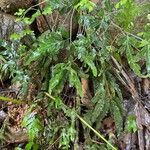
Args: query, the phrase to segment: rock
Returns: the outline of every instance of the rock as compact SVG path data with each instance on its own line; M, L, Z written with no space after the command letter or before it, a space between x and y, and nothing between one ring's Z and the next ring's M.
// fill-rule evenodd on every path
M24 25L22 23L18 23L16 22L16 18L14 16L6 14L7 13L0 13L0 39L10 40L10 35L17 32L18 33L24 29Z
M3 120L4 122L4 120L7 116L7 114L2 110L0 110L0 124Z
M32 6L33 4L33 0L24 0L26 1L22 0L0 0L0 6L1 10L3 10L5 12L13 14L18 11L19 8L24 9L26 9Z
M20 39L16 40L11 40L10 37L13 33L15 33L19 35L25 28L29 28L28 27L24 25L24 24L20 22L16 22L16 18L14 16L4 13L0 12L0 41L1 39L0 44L0 52L5 52L6 49L8 49L15 52L16 51L17 51L21 43L27 46L28 47L30 47L32 43L32 37L29 35L27 35ZM9 74L5 74L1 80L2 82L7 81L8 77L9 79ZM0 60L1 66L3 65L4 61L2 60ZM0 81L0 85L1 87L1 83ZM1 67L0 69L1 71Z
M11 44L13 41L13 45L15 48L16 50L18 43L19 45L19 40L17 41L16 39L15 41L10 39L10 36L14 33L18 33L19 35L21 31L22 32L25 29L30 27L25 26L24 24L20 22L16 22L16 17L13 16L5 13L0 12L0 39L2 39ZM27 41L26 43L30 41L30 42L33 40L29 39L28 40L29 36L27 36L23 38L24 43L26 41ZM1 47L0 49L2 49Z

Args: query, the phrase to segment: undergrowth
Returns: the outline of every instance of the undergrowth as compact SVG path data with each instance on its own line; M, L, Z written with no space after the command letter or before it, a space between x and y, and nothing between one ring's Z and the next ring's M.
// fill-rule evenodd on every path
M73 34L71 20L69 30L59 23L58 28L52 28L43 33L37 38L32 31L28 29L24 30L20 33L15 33L10 37L12 41L19 41L26 35L31 36L33 40L32 45L28 46L24 45L19 42L17 49L13 44L10 44L3 40L0 43L6 49L0 53L1 68L0 77L2 81L4 76L9 76L13 83L20 81L21 87L21 95L25 98L29 93L31 84L35 85L36 89L36 93L32 93L34 97L32 104L23 119L22 126L27 128L29 137L29 142L26 146L26 150L35 149L42 147L46 150L49 146L67 150L73 147L77 147L79 135L78 130L78 125L79 119L74 112L80 114L86 123L99 132L101 127L101 122L105 117L109 115L113 117L115 122L117 137L123 132L123 119L124 113L122 92L118 84L117 73L112 62L112 57L116 59L122 66L128 61L129 66L133 71L137 75L145 78L150 76L150 35L147 33L150 33L150 14L145 17L147 24L143 25L143 30L135 34L135 19L146 9L150 9L142 5L138 5L132 0L121 0L117 3L113 3L108 0L104 0L100 5L96 5L92 2L88 0L75 0L71 1L67 0L48 0L48 6L41 11L38 8L31 18L26 17L27 10L20 9L16 14L21 22L29 26L37 17L44 15L48 15L56 11L63 13L71 13L76 12L77 16L77 21L79 25L78 33L72 39ZM83 96L81 78L88 79L92 79L93 85L93 91L92 106L87 108L82 112L83 107L80 100ZM100 142L102 144L92 144L92 139L98 141L97 134L91 135L88 127L83 125L85 142L85 148L94 150L97 149L111 149L107 144ZM68 99L71 104L71 110L62 97L66 85L74 90L73 100ZM141 61L146 65L146 74L142 72ZM45 114L45 120L43 117L42 110ZM65 54L65 56L61 55L61 52ZM111 138L108 139L111 144Z

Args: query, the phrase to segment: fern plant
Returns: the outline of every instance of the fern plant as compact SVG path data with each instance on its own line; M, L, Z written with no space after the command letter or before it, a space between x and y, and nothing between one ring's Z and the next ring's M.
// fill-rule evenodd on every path
M34 84L36 93L33 100L36 105L31 105L23 120L22 125L27 128L29 138L29 142L26 146L26 149L40 149L40 146L44 145L45 150L49 145L62 149L70 149L78 138L77 120L75 111L80 112L84 119L90 126L84 128L84 136L91 141L84 146L88 149L107 149L108 147L103 143L99 144L93 144L93 139L97 140L96 135L92 136L88 129L93 127L99 131L101 127L101 122L105 117L109 115L114 119L117 135L119 136L123 130L123 115L124 117L122 92L120 89L118 82L114 73L114 64L111 62L112 56L123 66L122 54L126 59L130 67L134 72L137 75L141 77L148 77L150 72L149 53L149 23L147 23L143 32L136 35L132 33L134 26L134 20L136 15L138 15L137 11L141 11L133 0L121 0L116 4L112 3L108 0L103 1L99 7L89 0L73 1L72 2L68 0L60 1L49 0L46 4L50 7L45 7L42 11L37 9L31 18L26 17L27 10L20 10L16 14L19 18L18 20L23 22L27 25L31 24L35 19L41 15L50 15L56 11L60 12L76 11L78 20L79 28L77 36L73 39L71 36L71 24L72 20L70 20L70 27L69 31L66 31L63 26L53 29L49 29L38 37L36 37L31 30L25 30L19 35L14 33L11 37L12 40L18 40L27 35L32 36L33 42L30 46L20 45L19 50L12 49L13 45L9 47L7 43L4 43L7 50L0 54L0 60L4 63L0 66L2 69L1 76L4 76L4 72L9 72L14 81L20 81L24 83L23 93L31 91L29 84ZM81 100L83 97L81 78L91 79L93 83L93 97L91 101L93 107L84 109L83 113L78 110L82 109ZM69 88L74 88L74 98L72 110L66 105L65 101L62 97L66 84L67 84ZM140 63L138 63L144 59L146 63L147 75L142 74ZM42 114L38 114L37 108L39 107L44 110L45 119L41 124ZM115 28L117 28L117 35L110 32ZM43 139L39 143L37 140L39 136ZM65 56L59 55L63 52ZM22 64L18 64L19 60Z
M34 150L39 149L39 146L37 142L35 141L38 139L39 133L42 129L42 125L40 119L39 120L38 115L35 109L36 105L32 105L28 111L25 115L22 122L22 126L27 128L28 138L29 136L29 142L26 146L25 149L27 150L31 150L33 148Z

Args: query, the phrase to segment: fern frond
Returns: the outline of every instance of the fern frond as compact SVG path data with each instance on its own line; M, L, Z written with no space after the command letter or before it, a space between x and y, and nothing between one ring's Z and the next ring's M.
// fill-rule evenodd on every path
M127 31L131 29L132 29L133 25L133 22L135 18L139 13L140 11L139 9L135 4L134 0L127 0L125 1L121 1L116 4L116 8L120 10L115 19L116 19L119 24L123 29Z
M111 81L112 86L114 89L116 94L114 95L116 95L114 99L114 100L116 103L120 111L120 112L122 116L124 112L123 109L123 99L121 90L120 90L119 86L115 81L115 79L111 80L112 82Z
M111 114L112 114L115 121L115 123L118 135L120 134L123 129L123 119L119 108L117 104L114 99L112 100L111 101L111 108L110 106L111 110L110 108Z
M98 100L97 101L97 102L93 111L92 116L92 123L94 123L98 117L102 112L105 104L105 91L102 87L101 90L103 91L98 91L100 92L96 94L98 95L93 98Z

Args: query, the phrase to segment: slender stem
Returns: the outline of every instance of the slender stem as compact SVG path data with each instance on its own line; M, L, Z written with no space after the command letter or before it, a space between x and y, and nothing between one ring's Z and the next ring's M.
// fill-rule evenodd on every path
M105 142L113 149L111 150L117 150L117 148L116 148L108 141L99 133L93 128L81 117L74 111L75 115L76 113L77 118L79 118L83 124L84 124L90 129L99 137ZM56 99L56 98L47 93L45 93L48 97L54 100ZM66 107L67 108L69 109L70 108ZM72 111L73 111L73 110L72 109Z
M22 100L14 99L8 97L0 96L0 100L14 103L19 104L26 104L27 102Z
M77 114L76 115L81 121L83 123L90 129L99 137L109 145L112 149L113 150L118 150L109 142L100 134L93 128L82 118Z

